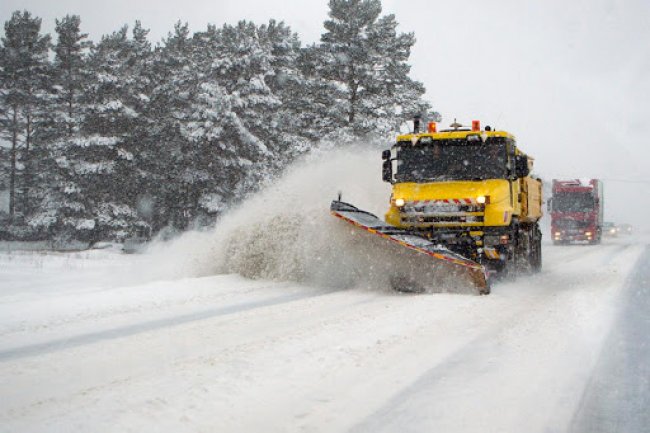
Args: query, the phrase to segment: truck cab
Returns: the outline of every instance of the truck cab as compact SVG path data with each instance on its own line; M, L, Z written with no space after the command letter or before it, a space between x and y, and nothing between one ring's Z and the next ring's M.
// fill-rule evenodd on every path
M496 131L487 126L482 130L478 121L473 121L471 129L454 122L449 129L438 131L436 123L429 123L427 131L420 133L417 126L412 134L398 136L395 146L384 152L384 180L393 184L390 206L385 216L386 222L394 226L416 232L461 254L500 270L510 261L516 261L518 255L521 262L528 263L530 268L537 269L541 266L541 233L537 224L541 216L541 181L530 175L534 161L520 150L513 135L505 131Z
M578 179L560 180L554 179L552 186L552 196L548 203L551 219L551 233L554 244L565 244L577 242L585 242L591 244L600 244L603 234L603 182L597 179Z

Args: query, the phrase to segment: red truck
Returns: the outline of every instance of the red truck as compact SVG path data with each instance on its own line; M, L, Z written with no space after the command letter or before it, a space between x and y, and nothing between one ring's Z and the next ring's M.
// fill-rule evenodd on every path
M548 203L548 207L551 217L551 234L554 244L565 244L580 241L596 244L601 242L602 234L604 201L603 196L603 182L598 179L554 180L552 186L552 196Z

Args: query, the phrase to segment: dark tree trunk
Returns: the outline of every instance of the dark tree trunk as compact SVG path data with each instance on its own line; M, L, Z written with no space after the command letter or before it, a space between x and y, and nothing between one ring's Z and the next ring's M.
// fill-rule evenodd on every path
M73 133L74 122L73 119L73 111L74 89L72 83L72 74L71 65L68 65L67 71L67 81L68 93L67 98L68 112L67 127L68 131L68 136L72 137Z
M73 99L74 95L71 90L71 92L68 101L68 136L72 137L73 133L73 120L72 122L73 116L72 118L73 112Z
M32 117L31 113L27 113L26 118L26 135L25 140L24 163L24 171L23 176L24 180L23 197L23 214L25 215L29 214L29 192L32 186L31 171L31 160L30 149L32 133Z
M15 196L16 174L16 160L17 152L18 130L18 124L17 126L18 118L18 110L16 106L13 107L12 128L12 136L11 159L10 179L9 190L10 197L9 206L9 213L12 221L15 213Z
M349 103L349 126L353 126L355 119L356 111L355 109L358 96L358 84L353 82L351 86L351 91Z

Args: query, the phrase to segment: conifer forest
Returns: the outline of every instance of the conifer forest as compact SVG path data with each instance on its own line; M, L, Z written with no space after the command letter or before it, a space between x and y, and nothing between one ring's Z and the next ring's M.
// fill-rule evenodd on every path
M321 146L344 146L348 143L372 140L384 146L402 123L416 113L436 116L423 98L424 86L410 77L409 56L415 41L413 33L400 33L394 15L383 15L380 0L331 0L319 43L304 45L297 34L279 19L260 24L246 21L207 28L191 34L187 24L179 21L161 42L151 41L139 20L92 41L84 31L83 16L68 15L56 20L55 34L43 34L41 19L27 11L15 11L5 23L0 46L0 240L45 240L95 242L154 236L164 230L181 230L212 225L224 211L265 184L296 158Z

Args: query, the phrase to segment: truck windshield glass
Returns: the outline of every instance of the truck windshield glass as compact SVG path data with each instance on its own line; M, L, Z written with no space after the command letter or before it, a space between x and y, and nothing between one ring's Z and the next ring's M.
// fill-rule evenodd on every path
M589 192L566 192L564 193L555 193L553 197L553 209L557 212L589 212L594 210L594 196Z
M486 144L469 144L465 142L453 142L437 140L432 143L413 147L406 145L400 147L397 156L397 170L394 179L399 182L420 182L452 180L479 180L501 178L507 178L507 164L506 147L504 143Z

